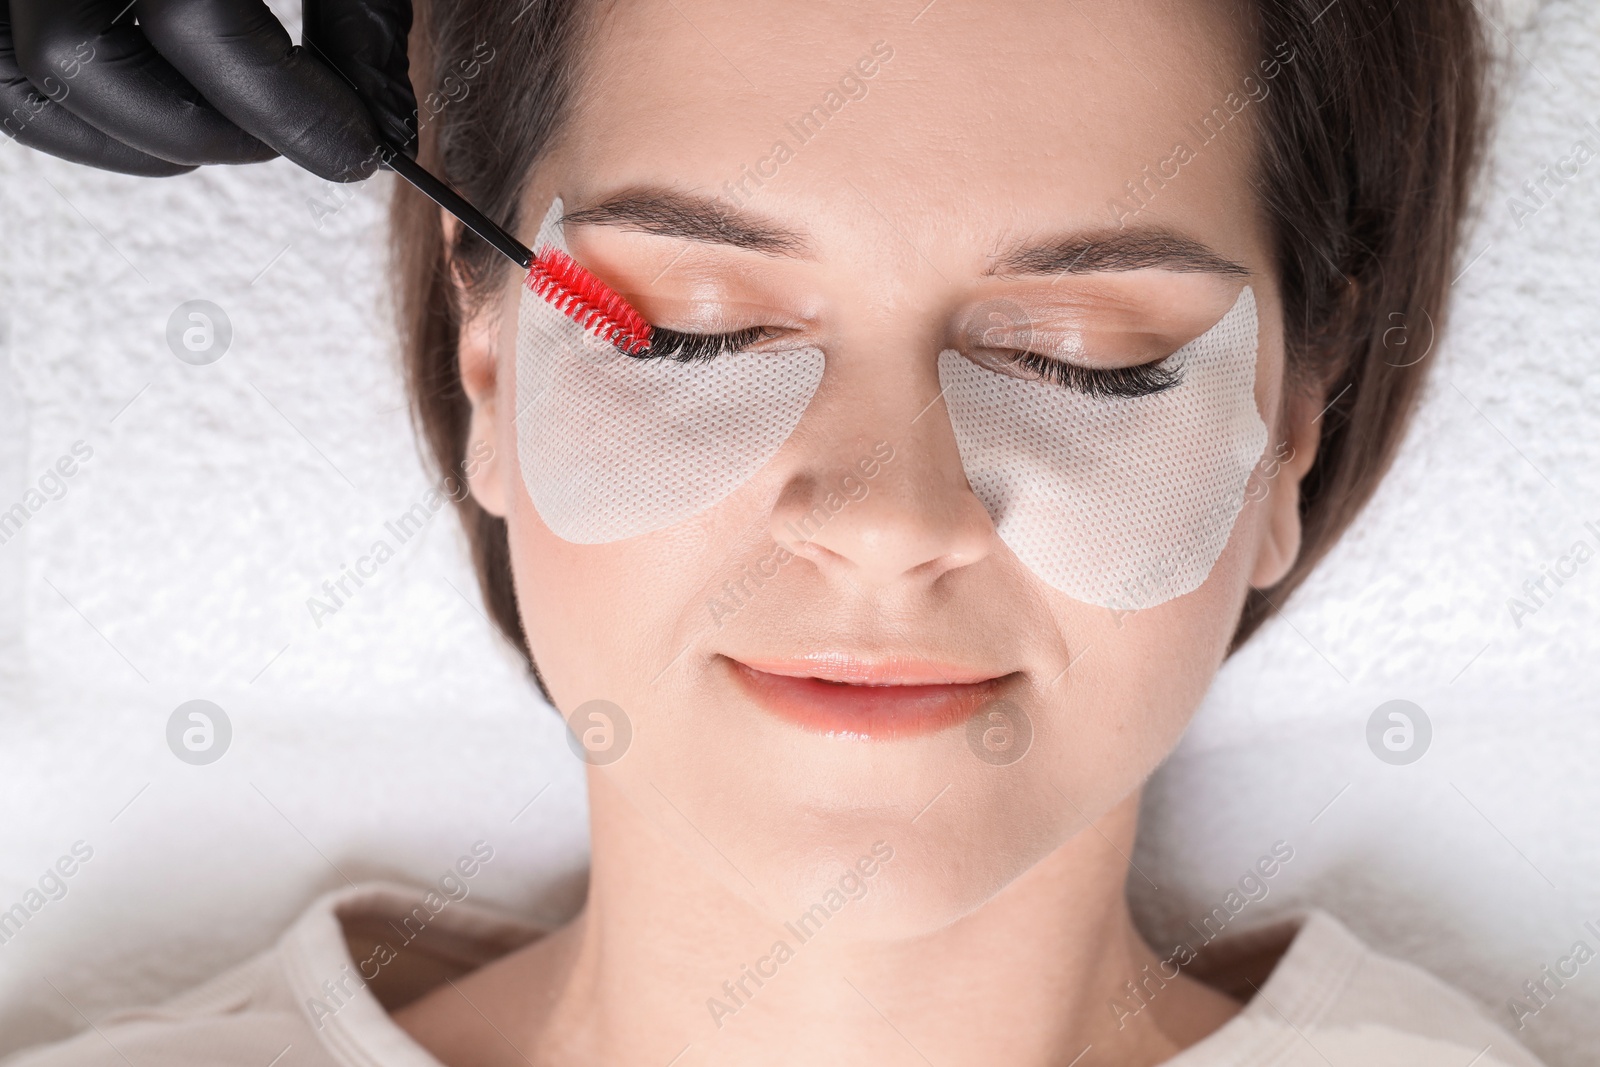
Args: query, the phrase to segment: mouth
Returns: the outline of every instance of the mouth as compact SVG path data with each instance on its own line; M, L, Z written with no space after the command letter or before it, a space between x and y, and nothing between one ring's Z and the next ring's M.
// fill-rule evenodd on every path
M738 686L757 704L775 716L807 730L826 735L875 740L913 737L937 732L964 722L997 696L1007 677L931 661L891 660L865 660L841 654L824 653L793 660L743 660L724 658Z

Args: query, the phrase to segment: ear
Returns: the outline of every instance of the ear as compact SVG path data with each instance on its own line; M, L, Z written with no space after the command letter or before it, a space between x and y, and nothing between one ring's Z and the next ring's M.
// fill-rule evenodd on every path
M1283 579L1293 565L1299 553L1302 531L1299 507L1301 481L1314 462L1320 438L1323 397L1320 390L1301 391L1291 389L1286 397L1278 438L1251 478L1251 483L1265 484L1266 531L1258 550L1250 581L1252 588L1267 589Z
M503 518L509 510L505 484L507 469L502 454L497 397L498 371L498 320L493 301L484 302L476 311L469 310L464 279L452 258L449 262L449 275L457 296L456 305L462 313L457 342L459 371L464 391L471 405L466 452L472 457L465 469L469 488L476 502L489 514ZM446 249L453 249L460 222L441 208L441 217Z

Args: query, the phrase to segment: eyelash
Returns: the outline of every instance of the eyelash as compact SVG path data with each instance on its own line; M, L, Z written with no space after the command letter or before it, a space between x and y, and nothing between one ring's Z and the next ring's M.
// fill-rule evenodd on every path
M715 334L698 334L653 327L651 331L649 349L638 353L625 353L636 359L647 360L668 359L680 363L709 362L719 356L741 350L768 337L771 331L767 327L755 326L727 333Z
M1040 379L1093 397L1127 399L1154 395L1174 387L1182 381L1181 366L1171 365L1167 359L1130 367L1114 368L1092 368L1027 352L1013 350L1006 355L1013 364L1028 371Z
M1097 398L1134 398L1154 395L1174 387L1182 381L1181 369L1165 360L1124 368L1090 368L1024 351L1012 351L1007 354L1011 362L1042 380ZM771 333L767 327L757 326L720 334L699 334L653 327L649 349L641 353L625 353L639 360L670 360L681 363L708 362L722 355L739 351L766 338Z

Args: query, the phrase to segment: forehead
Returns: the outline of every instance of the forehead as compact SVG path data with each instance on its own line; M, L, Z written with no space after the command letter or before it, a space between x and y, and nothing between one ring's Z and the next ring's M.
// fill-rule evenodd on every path
M1248 100L1255 62L1243 5L1232 0L1068 0L1046 3L945 0L875 3L762 0L617 0L601 8L580 62L573 111L557 154L573 200L582 205L627 187L661 187L719 197L736 207L803 224L825 251L830 239L889 224L912 246L933 251L957 243L996 245L1041 231L1116 226L1120 211L1136 210L1137 224L1175 228L1245 259L1260 228L1250 182L1259 106L1231 114L1228 101ZM1216 107L1231 120L1219 134L1203 123Z

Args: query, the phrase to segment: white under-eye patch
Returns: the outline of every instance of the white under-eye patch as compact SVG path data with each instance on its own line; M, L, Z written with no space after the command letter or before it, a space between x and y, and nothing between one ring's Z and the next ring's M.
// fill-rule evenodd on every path
M632 357L584 328L550 302L524 285L519 292L516 379L518 457L526 489L542 520L559 538L588 545L615 541L669 527L721 502L773 458L794 430L821 381L825 361L821 349L806 347L778 352L725 352L706 362ZM561 228L562 201L557 197L543 219L534 247L567 250Z
M968 482L995 522L999 536L1021 561L1052 587L1082 602L1124 610L1145 609L1190 592L1203 583L1223 551L1245 499L1246 484L1268 441L1268 432L1255 406L1254 389L1258 341L1256 302L1248 286L1217 324L1168 358L1182 381L1163 391L1142 397L1092 396L1051 383L1015 377L984 368L952 349L939 355L939 376Z

